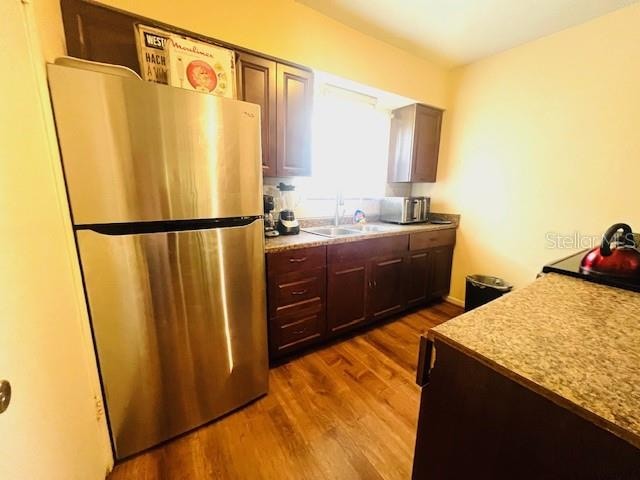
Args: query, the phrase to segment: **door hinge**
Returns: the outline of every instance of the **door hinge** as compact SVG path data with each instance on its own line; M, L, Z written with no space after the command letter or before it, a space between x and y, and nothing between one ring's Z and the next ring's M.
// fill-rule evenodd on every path
M103 399L94 394L94 403L96 411L96 419L99 421L103 418L104 414L104 409L102 400Z

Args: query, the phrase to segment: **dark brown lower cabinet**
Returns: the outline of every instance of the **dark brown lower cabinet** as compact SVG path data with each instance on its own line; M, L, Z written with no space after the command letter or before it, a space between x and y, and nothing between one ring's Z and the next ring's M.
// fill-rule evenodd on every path
M450 289L451 269L453 254L453 244L440 247L409 252L407 268L408 272L406 280L407 304L410 307L419 305L429 300L441 298L449 294Z
M334 335L362 324L366 321L366 309L368 293L367 261L357 261L330 265L328 269L327 307L328 317L328 335Z
M328 271L327 284L328 300L328 336L334 336L358 327L364 324L401 311L406 303L403 287L409 240L408 234L392 237L367 239L348 243L328 246L327 255Z
M270 354L272 359L286 355L403 311L408 307L418 306L428 301L448 294L455 230L440 230L388 237L367 239L341 244L299 249L267 255Z
M436 340L436 362L429 375L418 379L422 387L412 479L418 480L516 479L521 480L556 479L578 479L585 480L608 479L640 479L640 450L611 433L498 372L458 349ZM418 372L428 371L429 355L421 355ZM421 345L421 353L429 350Z
M402 311L406 305L406 297L404 288L406 273L406 266L408 262L407 256L403 251L397 254L379 258L370 262L370 269L368 283L371 293L367 302L368 318L371 321Z
M429 273L428 282L428 298L431 299L443 297L449 294L453 254L453 245L438 247L429 250L428 257L428 269Z
M268 330L270 359L274 359L310 346L324 339L327 331L326 312L326 246L300 249L267 255Z
M428 249L409 253L408 258L406 287L407 297L407 306L411 307L419 305L428 300L430 280L429 259L429 254Z

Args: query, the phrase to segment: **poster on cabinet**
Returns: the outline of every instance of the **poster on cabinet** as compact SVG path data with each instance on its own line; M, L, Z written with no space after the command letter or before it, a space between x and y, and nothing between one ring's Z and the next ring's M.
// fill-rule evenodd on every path
M168 65L166 51L166 47L172 35L171 33L155 28L139 24L136 28L136 43L140 67L141 75L144 80L164 84L168 84Z
M231 98L235 98L235 53L228 49L184 37L172 36L166 47L169 67L168 80L170 85L210 94Z
M235 99L235 53L231 50L171 33L160 29L139 24L137 25L136 40L141 73L144 80Z

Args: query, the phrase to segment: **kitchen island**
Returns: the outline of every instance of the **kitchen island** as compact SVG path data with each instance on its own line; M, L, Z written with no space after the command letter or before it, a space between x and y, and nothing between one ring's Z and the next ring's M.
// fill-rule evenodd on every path
M423 341L418 378L423 387L414 464L414 478L640 478L640 294L549 273L526 287L432 329Z

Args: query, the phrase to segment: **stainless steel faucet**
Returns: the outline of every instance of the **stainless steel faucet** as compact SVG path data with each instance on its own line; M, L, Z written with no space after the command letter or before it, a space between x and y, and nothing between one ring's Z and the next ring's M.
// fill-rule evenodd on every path
M344 205L344 201L341 190L338 190L336 196L336 204L335 211L334 226L338 227L340 224L340 218L341 216L340 211L340 207Z

